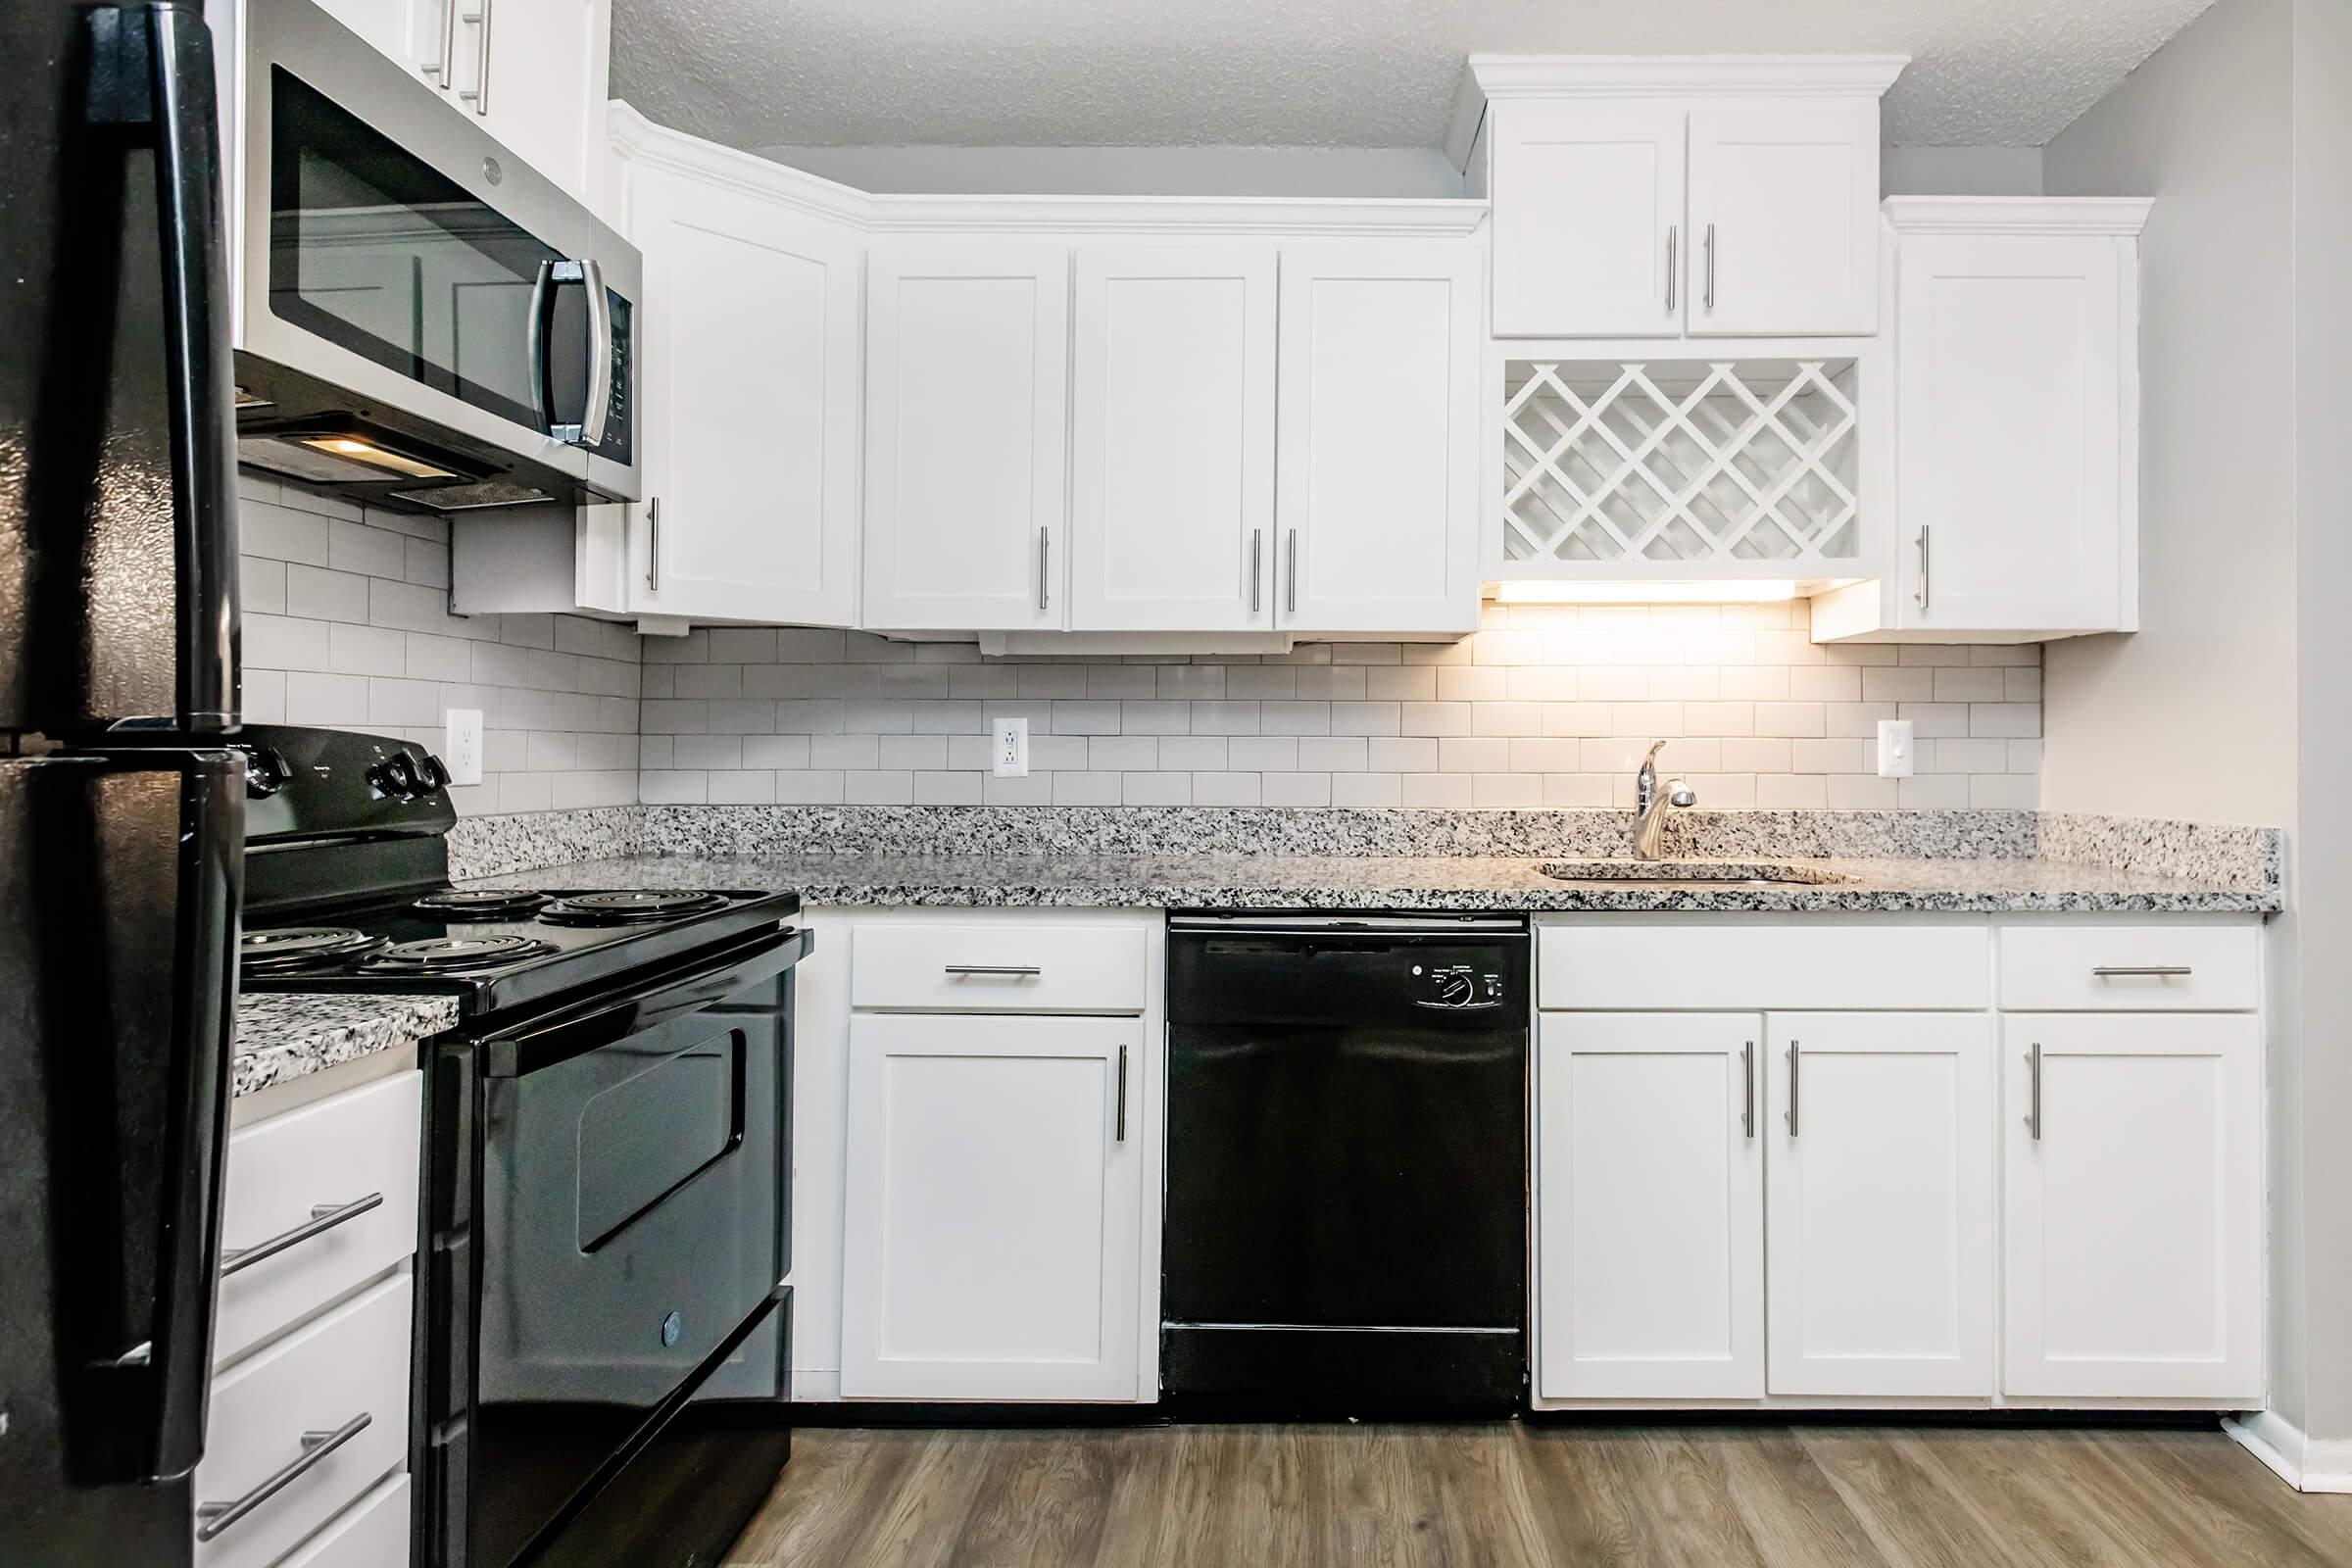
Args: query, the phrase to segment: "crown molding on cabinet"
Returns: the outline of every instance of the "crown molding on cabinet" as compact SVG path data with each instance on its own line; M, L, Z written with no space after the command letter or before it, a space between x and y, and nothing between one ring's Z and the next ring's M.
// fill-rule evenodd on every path
M2150 198L1954 197L1900 196L1884 199L1881 210L1897 233L2009 233L2138 236L2153 204Z
M1457 169L1467 165L1478 128L1491 101L1511 98L1608 98L1683 97L1737 98L1882 96L1909 62L1905 55L1765 55L1634 56L1474 54L1468 58L1451 106L1443 148Z
M1484 199L917 195L876 195L659 125L617 100L609 111L609 129L615 154L626 162L674 170L878 233L1023 234L1113 232L1121 236L1298 235L1456 238L1473 234L1486 218L1489 204Z

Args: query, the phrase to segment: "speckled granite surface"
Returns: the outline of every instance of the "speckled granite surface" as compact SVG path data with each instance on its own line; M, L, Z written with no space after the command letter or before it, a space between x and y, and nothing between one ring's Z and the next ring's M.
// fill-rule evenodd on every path
M769 887L798 891L808 906L1127 906L1536 910L1903 910L2261 911L2277 906L2261 892L2032 858L1890 858L1836 857L1807 859L1804 870L1836 880L1766 887L1561 882L1542 873L1543 858L1323 856L933 855L812 852L738 856L640 855L563 866L562 880L576 886ZM540 872L487 879L486 885L526 885L547 876Z
M633 852L642 846L644 807L618 807L495 815L461 816L447 838L452 877L461 879Z
M459 1016L456 998L376 994L339 996L288 993L251 993L239 998L237 1034L232 1051L232 1099L299 1078L365 1055L418 1043L453 1026Z
M459 876L517 872L515 880L649 880L707 884L758 875L816 902L1135 904L1238 902L1264 872L1264 902L1356 907L1418 896L1426 906L1489 906L1507 894L1514 907L1877 907L2276 909L2282 906L2283 835L2277 830L2013 810L1678 812L1668 818L1667 856L1858 864L1853 881L1811 889L1611 890L1605 902L1562 890L1522 862L1538 858L1624 856L1631 819L1626 811L887 807L647 807L467 819ZM1461 862L1503 861L1493 871Z

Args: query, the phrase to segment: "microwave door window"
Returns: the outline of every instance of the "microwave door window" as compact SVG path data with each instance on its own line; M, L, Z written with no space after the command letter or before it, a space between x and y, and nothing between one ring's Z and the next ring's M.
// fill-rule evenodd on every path
M534 405L529 320L542 265L563 254L288 74L272 67L270 309L281 318L396 372L506 419L545 431L548 422ZM581 357L585 341L585 305L570 288L552 299L550 360L559 367Z

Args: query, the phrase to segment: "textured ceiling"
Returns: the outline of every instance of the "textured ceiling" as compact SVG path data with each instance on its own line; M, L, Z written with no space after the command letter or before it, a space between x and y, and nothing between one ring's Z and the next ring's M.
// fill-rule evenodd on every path
M1886 100L1886 139L1896 145L2041 145L2212 0L615 0L612 90L661 122L735 145L1435 145L1442 137L1450 95L1468 52L1896 52L1914 59Z

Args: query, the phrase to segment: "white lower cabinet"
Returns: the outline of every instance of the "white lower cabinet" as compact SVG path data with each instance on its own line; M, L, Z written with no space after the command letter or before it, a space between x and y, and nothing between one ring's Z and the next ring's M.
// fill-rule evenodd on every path
M1558 915L1541 921L1534 1173L1534 1400L1539 1407L1624 1405L2258 1407L2265 1400L2261 981L2257 920L2004 916L2001 920Z
M1141 1099L1145 1031L1140 1017L858 1013L851 1022L842 1302L841 1395L907 1399L1133 1400L1138 1395L1141 1269L1146 1189Z
M2260 1404L2264 1391L2260 1022L2252 1015L2017 1013L2003 1019L2006 1322L2003 1389L2009 1395L2047 1397L2190 1397Z
M1776 1013L1769 1016L1766 1099L1769 1389L1774 1395L1989 1396L1993 1392L1995 1202L1992 1144L1986 1135L1993 1109L1992 1025L1984 1013Z
M1763 1036L1757 1013L1640 1013L1544 1014L1539 1040L1539 1396L1547 1399L1742 1399L1765 1392L1763 1226L1764 1161L1752 1091Z

